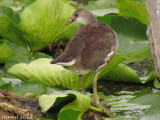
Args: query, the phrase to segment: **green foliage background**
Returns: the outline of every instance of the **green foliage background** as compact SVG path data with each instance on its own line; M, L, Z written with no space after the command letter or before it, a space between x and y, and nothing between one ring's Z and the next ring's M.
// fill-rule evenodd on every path
M87 96L79 94L67 94L65 90L62 91L62 95L58 96L54 94L54 88L58 86L67 89L80 91L81 89L80 83L78 79L78 76L65 69L59 65L51 65L50 62L54 58L45 54L41 51L49 46L49 42L53 41L57 43L64 40L69 40L82 25L77 24L73 24L67 27L65 25L72 15L75 10L79 8L85 8L91 11L97 18L99 22L106 23L114 29L118 37L119 45L117 53L113 59L100 73L98 77L103 79L117 82L117 81L129 83L145 84L150 81L153 81L156 88L160 86L157 80L157 75L155 71L154 64L143 77L138 76L135 70L127 66L128 64L141 61L151 61L152 57L146 32L149 21L145 0L103 0L89 1L87 6L73 1L63 0L20 0L22 1L14 0L0 0L0 64L4 65L3 69L4 73L0 73L0 89L7 89L14 92L19 95L27 97L39 98L41 107L45 112L64 100L71 99L71 102L65 105L61 110L58 117L61 120L65 118L70 119L73 114L75 114L74 119L79 120L83 114L89 109L91 105L90 98ZM152 104L150 99L146 102L138 102L149 97L159 98L159 95L151 94L150 90L147 95L141 94L129 102L137 103L133 106L136 110L137 104L146 105L152 105L148 110L144 116L143 119L147 118L157 119L157 112L152 112L160 109L158 102L154 99L156 103ZM107 96L106 102L110 102L110 98L113 102L113 111L120 112L117 110L123 111L123 107L118 108L116 105L123 105L127 107L131 105L128 101L134 97L128 96L122 96L120 99L113 96ZM87 88L91 86L94 75L92 71L84 76L85 87ZM49 105L45 106L48 101L43 101L43 99L49 100L50 97L53 101ZM125 116L117 116L116 120L127 119ZM8 79L3 77L7 75L10 75ZM40 96L43 94L53 94L51 95ZM83 106L85 107L79 107L79 103ZM103 94L101 98L106 98ZM141 107L146 110L146 106ZM122 99L122 102L116 102ZM139 117L134 116L134 118Z

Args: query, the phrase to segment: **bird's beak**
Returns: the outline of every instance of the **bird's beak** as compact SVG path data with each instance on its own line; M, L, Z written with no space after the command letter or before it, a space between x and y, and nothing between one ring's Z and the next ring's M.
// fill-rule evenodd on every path
M67 26L74 22L74 18L72 18L66 23L66 27Z

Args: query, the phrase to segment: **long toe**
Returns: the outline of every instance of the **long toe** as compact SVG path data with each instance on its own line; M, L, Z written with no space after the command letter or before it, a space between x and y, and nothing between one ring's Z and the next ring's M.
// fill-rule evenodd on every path
M82 88L81 93L86 95L86 91L87 90L83 89Z
M114 118L114 113L110 110L103 107L99 105L98 108L102 109L106 115L107 115L111 118Z

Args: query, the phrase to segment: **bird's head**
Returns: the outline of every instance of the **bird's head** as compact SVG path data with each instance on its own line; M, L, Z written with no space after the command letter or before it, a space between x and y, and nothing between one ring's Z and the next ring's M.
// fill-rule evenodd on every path
M81 9L77 9L73 14L71 18L67 23L66 25L68 26L69 24L74 23L79 23L85 25L93 23L97 23L98 22L94 15L90 12L87 10L83 8L79 8Z

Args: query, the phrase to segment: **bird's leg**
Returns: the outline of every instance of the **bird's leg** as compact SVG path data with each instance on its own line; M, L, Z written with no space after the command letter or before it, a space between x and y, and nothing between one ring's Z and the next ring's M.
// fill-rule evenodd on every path
M85 94L86 94L86 89L85 91L84 82L83 75L79 75L80 85L81 83L82 93Z
M95 101L95 106L98 107L99 107L99 99L97 91L97 75L99 75L95 73L95 75L93 81L93 90L95 99L94 103Z
M99 73L99 70L95 72L95 75L93 81L93 86L94 98L95 96L94 101L96 103L94 103L96 107L97 107L103 110L104 112L105 113L111 117L113 117L113 115L111 114L113 114L110 110L106 110L104 107L100 106L99 101L99 99L97 89L97 77Z

